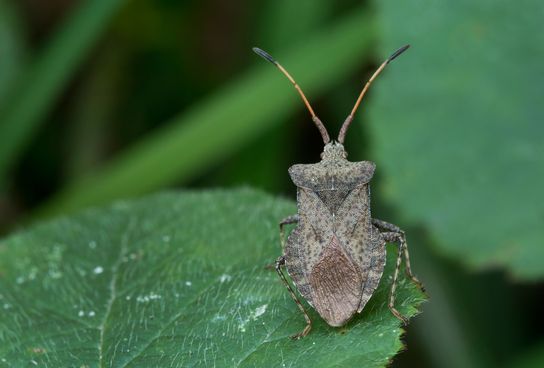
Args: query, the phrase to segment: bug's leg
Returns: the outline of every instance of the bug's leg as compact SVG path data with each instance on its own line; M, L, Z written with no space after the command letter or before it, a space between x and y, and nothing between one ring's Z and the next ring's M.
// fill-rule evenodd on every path
M287 225L291 224L298 223L299 219L299 215L295 214L287 217L280 221L279 226L280 236L280 240L282 252L283 255L285 253L284 248L285 250L285 231L284 227ZM273 264L269 264L264 267L267 269L272 269L276 266Z
M298 299L294 291L288 282L285 276L282 271L281 267L285 265L285 256L280 256L277 260L275 266L277 272L285 286L288 290L292 298L295 302L300 310L303 314L307 323L304 329L299 333L290 337L293 339L297 339L301 338L305 336L310 332L312 323L310 318L301 303Z
M379 229L383 231L384 231L399 233L403 231L397 226L388 222L381 220L373 218L372 219L372 224Z
M388 306L391 311L395 317L402 321L405 325L408 323L408 319L402 315L400 313L395 307L395 297L396 293L397 281L402 259L404 242L401 240L400 233L394 232L385 232L380 234L386 242L395 242L399 243L399 246L396 264L392 282L392 284Z
M399 254L402 253L404 254L405 262L405 270L407 274L416 285L425 293L425 289L423 285L412 272L411 268L410 259L406 237L405 232L397 226L393 224L380 220L376 219L372 219L372 224L379 229L398 234L398 240L392 240L395 242L403 243L402 245L403 251L401 252L399 248Z
M299 222L299 216L300 215L296 214L287 217L280 221L279 225L280 231L280 239L282 252L284 252L285 246L285 229L284 229L286 225L297 223Z

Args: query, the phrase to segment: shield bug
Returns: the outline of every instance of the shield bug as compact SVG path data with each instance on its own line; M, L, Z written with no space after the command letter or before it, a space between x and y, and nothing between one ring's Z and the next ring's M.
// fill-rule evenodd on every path
M286 70L266 52L258 48L253 49L257 54L273 64L285 75L298 91L323 139L324 147L320 162L313 164L296 164L289 168L290 177L297 188L297 201L298 213L279 222L282 254L276 261L275 269L306 320L306 327L292 338L304 337L310 332L312 321L282 271L284 266L302 296L330 326L342 326L356 314L361 312L377 287L382 276L386 260L386 242L398 243L398 254L390 292L388 306L395 317L406 323L407 319L395 309L395 294L400 266L404 257L407 275L422 289L422 285L412 273L405 233L397 226L371 217L369 183L374 173L375 164L369 161L349 162L343 144L346 133L361 102L370 85L388 64L407 49L407 44L396 51L380 65L362 89L351 112L343 123L337 140L331 140L325 127L315 113L300 87ZM289 224L297 224L285 242L284 227Z

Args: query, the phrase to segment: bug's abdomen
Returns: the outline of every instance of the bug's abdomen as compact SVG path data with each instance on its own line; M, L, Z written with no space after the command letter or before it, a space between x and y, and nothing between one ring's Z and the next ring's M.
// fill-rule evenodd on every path
M368 230L364 230L369 236L361 250L361 256L356 261L359 265L362 272L363 283L360 304L358 308L358 312L362 311L368 301L371 297L378 286L385 267L386 257L386 253L385 244L377 229L372 226ZM356 228L355 233L363 231L359 228Z
M385 257L378 233L375 233L370 220L368 186L362 186L337 196L319 194L300 187L298 193L299 221L297 226L289 236L285 248L285 260L287 270L299 292L319 313L331 326L343 325L355 312L360 311L374 290L382 274ZM341 204L336 203L339 197L344 198ZM336 213L330 213L333 208Z
M340 326L347 322L357 310L361 299L362 289L362 280L360 271L357 266L344 251L337 237L334 235L330 240L329 244L325 247L319 259L312 270L309 279L314 307L326 322L332 326Z
M291 278L302 296L313 306L313 301L309 281L309 271L319 256L320 250L316 247L312 247L311 244L319 244L319 239L317 235L311 231L311 228L304 218L301 218L298 225L289 236L286 244L285 253L286 268Z

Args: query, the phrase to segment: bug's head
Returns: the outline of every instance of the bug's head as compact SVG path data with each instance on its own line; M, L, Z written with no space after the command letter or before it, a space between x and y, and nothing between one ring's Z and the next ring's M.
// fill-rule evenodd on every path
M405 45L396 51L380 65L365 85L362 90L351 112L343 123L338 136L337 142L331 140L325 127L318 117L317 117L302 90L291 76L273 57L266 52L254 46L253 51L266 60L273 64L285 75L298 91L303 101L311 115L314 123L320 132L325 145L323 153L321 155L322 159L337 157L341 157L345 159L347 156L343 146L345 136L350 125L353 120L353 117L370 85L376 77L380 74L387 64L388 64L402 53L409 48L409 45Z
M343 159L347 159L347 154L344 148L343 144L337 142L333 140L326 144L325 144L323 152L321 154L321 159L325 161L329 160L334 161L342 160Z

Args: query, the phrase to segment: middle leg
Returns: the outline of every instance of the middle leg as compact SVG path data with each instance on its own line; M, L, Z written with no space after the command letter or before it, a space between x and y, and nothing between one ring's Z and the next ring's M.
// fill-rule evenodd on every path
M396 239L390 242L399 242L399 255L403 253L405 260L405 270L407 274L418 287L424 292L425 292L424 286L412 272L409 253L406 238L405 232L397 226L393 224L380 220L376 219L372 219L372 224L380 230L383 231L385 230L384 234L387 232L398 234L396 235L390 235ZM402 246L402 252L400 246Z

